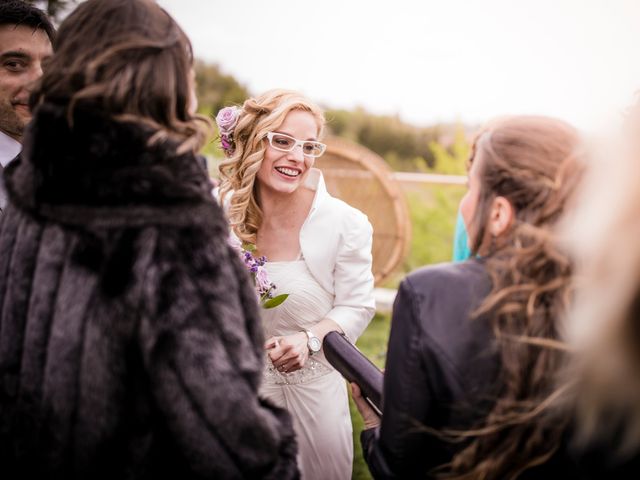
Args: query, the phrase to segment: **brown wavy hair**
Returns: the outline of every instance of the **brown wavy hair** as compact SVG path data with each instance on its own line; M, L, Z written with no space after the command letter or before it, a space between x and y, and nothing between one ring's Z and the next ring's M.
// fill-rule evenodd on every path
M454 457L445 476L459 478L506 479L518 477L525 469L547 461L557 449L566 426L564 421L547 414L556 389L555 376L566 360L566 352L560 338L560 322L568 307L572 285L572 263L555 242L554 228L570 201L582 173L581 142L576 130L564 122L547 117L519 116L496 120L481 131L473 145L470 164L481 155L480 192L472 224L474 235L472 251L486 256L486 267L492 280L492 290L475 315L488 314L496 338L501 364L502 391L482 424L461 436L471 439L469 444ZM491 204L497 196L504 197L513 206L515 218L504 238L493 239L487 230Z
M66 106L69 125L73 124L75 108L86 108L106 114L115 120L147 125L155 132L150 139L151 143L171 138L180 143L179 152L201 149L212 123L204 117L190 114L192 83L191 72L193 64L192 48L188 38L168 13L151 0L88 0L77 7L61 24L54 43L54 54L31 98L32 109L44 101Z
M322 109L299 92L281 89L272 89L254 98L247 99L242 106L233 134L234 142L234 150L232 155L221 162L219 169L221 182L220 195L223 205L228 195L232 194L229 201L227 215L233 231L242 242L255 244L257 232L262 222L262 212L258 203L256 175L260 169L266 149L265 139L268 132L276 130L281 126L289 112L296 110L310 112L315 119L318 127L318 139L322 134L325 123L324 115Z

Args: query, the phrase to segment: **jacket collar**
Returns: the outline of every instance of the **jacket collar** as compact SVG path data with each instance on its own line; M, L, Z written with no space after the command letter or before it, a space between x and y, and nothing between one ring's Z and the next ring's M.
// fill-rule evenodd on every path
M308 216L311 217L317 209L325 200L329 196L323 176L322 172L316 168L311 168L304 185L308 189L315 191L314 199Z
M25 136L23 152L17 161L11 163L5 171L7 189L14 204L32 213L70 223L84 224L103 221L107 224L122 222L127 224L162 223L193 223L194 215L204 204L208 210L214 203L210 193L211 185L201 165L192 153L180 155L176 154L177 144L170 141L149 146L148 141L153 132L150 128L139 124L118 122L101 113L98 108L82 110L78 108L74 114L73 127L68 124L64 108L50 103L45 103L36 110L33 121Z

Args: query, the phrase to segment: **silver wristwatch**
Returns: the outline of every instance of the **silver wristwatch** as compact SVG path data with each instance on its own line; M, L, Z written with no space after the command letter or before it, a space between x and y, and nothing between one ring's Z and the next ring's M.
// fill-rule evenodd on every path
M310 354L313 355L319 352L322 346L322 342L314 333L309 330L304 331L308 338L307 344Z

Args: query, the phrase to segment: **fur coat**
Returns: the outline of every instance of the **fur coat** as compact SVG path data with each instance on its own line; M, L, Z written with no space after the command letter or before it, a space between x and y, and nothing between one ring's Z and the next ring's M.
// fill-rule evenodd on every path
M192 154L178 155L171 141L148 146L149 128L118 122L88 111L76 113L70 129L61 107L45 103L38 108L21 157L5 170L10 202L0 221L0 456L4 478L22 477L49 478L297 478L295 435L287 413L257 398L264 358L258 307L250 280L236 253L227 245L228 228L220 208L214 202L204 170Z

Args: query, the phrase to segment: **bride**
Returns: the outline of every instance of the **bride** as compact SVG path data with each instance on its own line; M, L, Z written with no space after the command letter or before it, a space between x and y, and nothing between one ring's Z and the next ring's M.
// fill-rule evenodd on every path
M313 167L315 160L324 153L325 145L318 140L325 125L321 109L297 92L273 90L246 101L241 108L227 107L218 114L217 121L226 158L220 165L220 198L225 207L233 233L243 244L252 244L258 253L268 258L265 267L270 279L276 286L275 294L288 294L286 301L276 308L262 310L268 360L261 395L287 409L292 415L300 451L298 461L304 479L351 479L353 454L352 431L346 386L342 377L326 361L321 348L324 336L331 331L338 331L354 343L370 321L374 312L372 261L372 228L364 214L328 194L321 172Z

